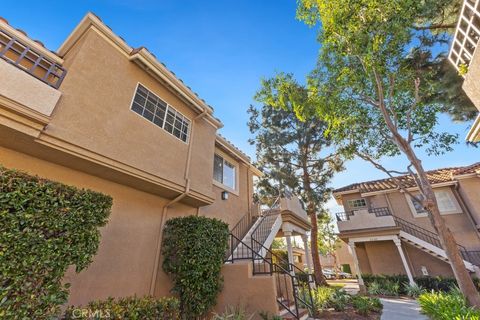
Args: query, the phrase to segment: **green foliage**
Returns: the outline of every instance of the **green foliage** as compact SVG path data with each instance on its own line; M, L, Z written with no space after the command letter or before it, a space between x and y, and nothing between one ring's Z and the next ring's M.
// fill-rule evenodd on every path
M272 258L272 262L280 266L285 270L289 270L288 253L286 249L273 249L272 251L274 254Z
M221 314L215 314L212 319L213 320L248 320L252 319L255 315L248 315L244 308L240 306L239 306L234 307L230 306L226 308L226 310Z
M383 308L383 306L378 298L373 297L361 296L357 295L352 297L352 303L355 310L361 315L367 316L369 313L374 312L376 313L381 311Z
M343 264L342 267L342 271L346 273L352 274L350 265L348 264Z
M112 204L112 199L108 196L95 192L76 188L0 167L0 282L2 286L0 293L0 318L11 319L49 319L58 314L60 306L67 301L69 284L61 283L68 266L75 265L77 273L87 267L97 251L100 239L99 227L106 225Z
M463 63L459 65L459 72L458 70L459 75L464 76L468 73L468 66L465 64Z
M279 74L276 78L262 80L261 87L255 95L255 100L263 104L259 108L252 106L248 110L250 117L248 124L250 131L255 138L249 141L256 144L257 165L266 175L259 181L260 197L276 197L279 192L291 191L300 196L304 202L311 211L319 212L323 204L329 200L331 189L327 186L334 173L344 168L341 158L330 151L331 139L324 134L327 127L326 123L313 120L301 121L293 111L299 108L313 108L315 101L310 99L307 87L296 82L291 74Z
M392 289L392 283L395 283L399 285L398 292L397 294L408 295L409 289L415 290L417 288L410 288L408 278L406 275L379 275L363 274L362 277L369 294L379 294L392 295L386 292L389 288ZM427 291L439 291L448 292L457 286L456 279L452 278L438 276L434 277L430 276L424 276L420 277L414 277L414 280L419 289L423 289ZM480 288L480 281L477 277L472 279L478 291Z
M78 319L81 320L119 319L139 319L172 320L180 319L179 306L179 301L174 298L163 298L157 299L153 297L145 296L147 297L128 297L115 299L111 298L104 300L92 301L86 306L70 306L66 311L63 319L68 320Z
M465 298L457 290L451 293L439 292L424 293L420 295L418 299L422 312L434 320L449 320L453 319L458 320L480 320L480 311L472 308L468 306Z
M375 295L397 296L398 296L400 292L400 283L395 281L387 280L380 282L374 281L370 283L367 287L368 294Z
M413 298L417 298L418 297L422 294L425 293L425 289L417 284L412 285L405 283L404 286L405 287L404 289L407 295Z
M172 291L179 295L182 315L185 318L190 319L204 315L216 304L216 298L222 287L221 271L227 246L229 230L227 224L217 219L193 216L168 219L164 229L162 253L164 258L163 265L163 270L172 277L174 285Z

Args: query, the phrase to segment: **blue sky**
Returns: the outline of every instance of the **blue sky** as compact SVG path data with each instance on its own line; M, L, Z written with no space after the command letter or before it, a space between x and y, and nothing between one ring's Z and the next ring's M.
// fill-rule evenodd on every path
M105 0L99 1L9 1L2 3L1 16L7 19L11 25L27 32L30 37L40 40L51 50L56 50L85 14L91 10L133 47L145 46L210 104L215 108L216 114L226 126L220 132L253 158L255 149L246 142L250 136L246 123L248 119L246 110L253 101L252 97L258 88L262 77L269 77L279 71L292 72L301 82L315 65L319 45L316 41L316 30L308 27L295 19L296 0L195 1L161 0L153 1ZM470 164L480 159L480 149L468 147L462 142L455 146L455 151L439 157L427 157L422 155L424 166L429 169ZM347 163L347 171L338 174L331 183L335 188L355 182L383 178L384 174L361 160L355 160ZM463 142L469 124L456 124L451 122L447 116L441 116L440 129L459 134ZM405 169L406 161L402 158L384 159L383 164L390 168ZM337 210L332 201L329 206Z

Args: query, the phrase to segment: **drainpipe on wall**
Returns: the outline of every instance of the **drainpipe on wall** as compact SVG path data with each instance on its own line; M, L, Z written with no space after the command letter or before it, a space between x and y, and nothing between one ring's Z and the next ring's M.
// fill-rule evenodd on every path
M190 190L190 180L189 176L190 170L191 155L193 143L194 133L194 129L196 121L204 117L207 113L207 109L205 107L202 113L198 115L193 119L190 133L188 150L184 176L185 182L185 188L184 192L169 202L163 207L157 239L157 244L154 263L149 293L150 295L154 295L155 290L155 286L158 273L159 261L161 251L163 232L165 222L168 210L171 207L189 194ZM197 207L197 216L199 212Z

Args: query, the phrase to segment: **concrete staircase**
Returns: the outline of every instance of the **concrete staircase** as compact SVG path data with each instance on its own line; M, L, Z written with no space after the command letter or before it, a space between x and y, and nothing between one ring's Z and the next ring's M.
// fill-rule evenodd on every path
M443 261L449 263L449 260L444 249L442 248L440 240L437 234L401 218L394 216L395 224L401 229L399 235L400 239L405 242ZM464 260L465 267L471 272L477 272L480 270L477 265L472 263L473 259L468 262L469 252L462 246L457 244L460 252Z

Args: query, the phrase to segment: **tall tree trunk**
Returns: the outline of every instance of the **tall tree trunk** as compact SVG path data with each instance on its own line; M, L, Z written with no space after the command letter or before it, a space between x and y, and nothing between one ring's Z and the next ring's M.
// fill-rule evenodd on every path
M312 227L311 232L311 251L313 263L314 271L314 275L317 285L324 286L329 286L322 271L322 267L321 265L318 244L318 225L317 216L315 210L312 211L310 207L307 213L310 217Z
M392 141L397 145L401 152L405 154L411 164L415 169L418 177L414 177L421 192L425 198L423 203L428 212L432 223L439 236L441 244L450 262L451 267L460 289L471 306L480 308L480 297L470 276L466 268L455 240L451 232L447 227L439 209L435 194L421 162L416 155L414 150L410 143L410 131L409 134L409 140L405 139L399 132L397 126L393 123L385 104L382 81L378 73L374 69L374 74L377 86L377 90L379 107L388 128L392 134ZM416 91L418 90L419 80L415 80Z
M313 263L315 281L317 285L324 286L328 286L326 279L322 271L322 267L321 265L318 244L318 222L316 208L313 198L311 195L312 191L310 177L305 159L304 158L303 165L303 186L307 199L307 213L310 218L311 226L312 226L311 233L311 251Z
M460 289L466 298L470 305L475 307L480 308L480 296L476 289L474 284L466 268L458 247L456 242L452 234L441 215L435 195L421 162L409 147L407 150L407 156L418 173L419 187L425 198L424 205L429 213L429 217L439 236L441 244L446 253L451 265L451 267Z

